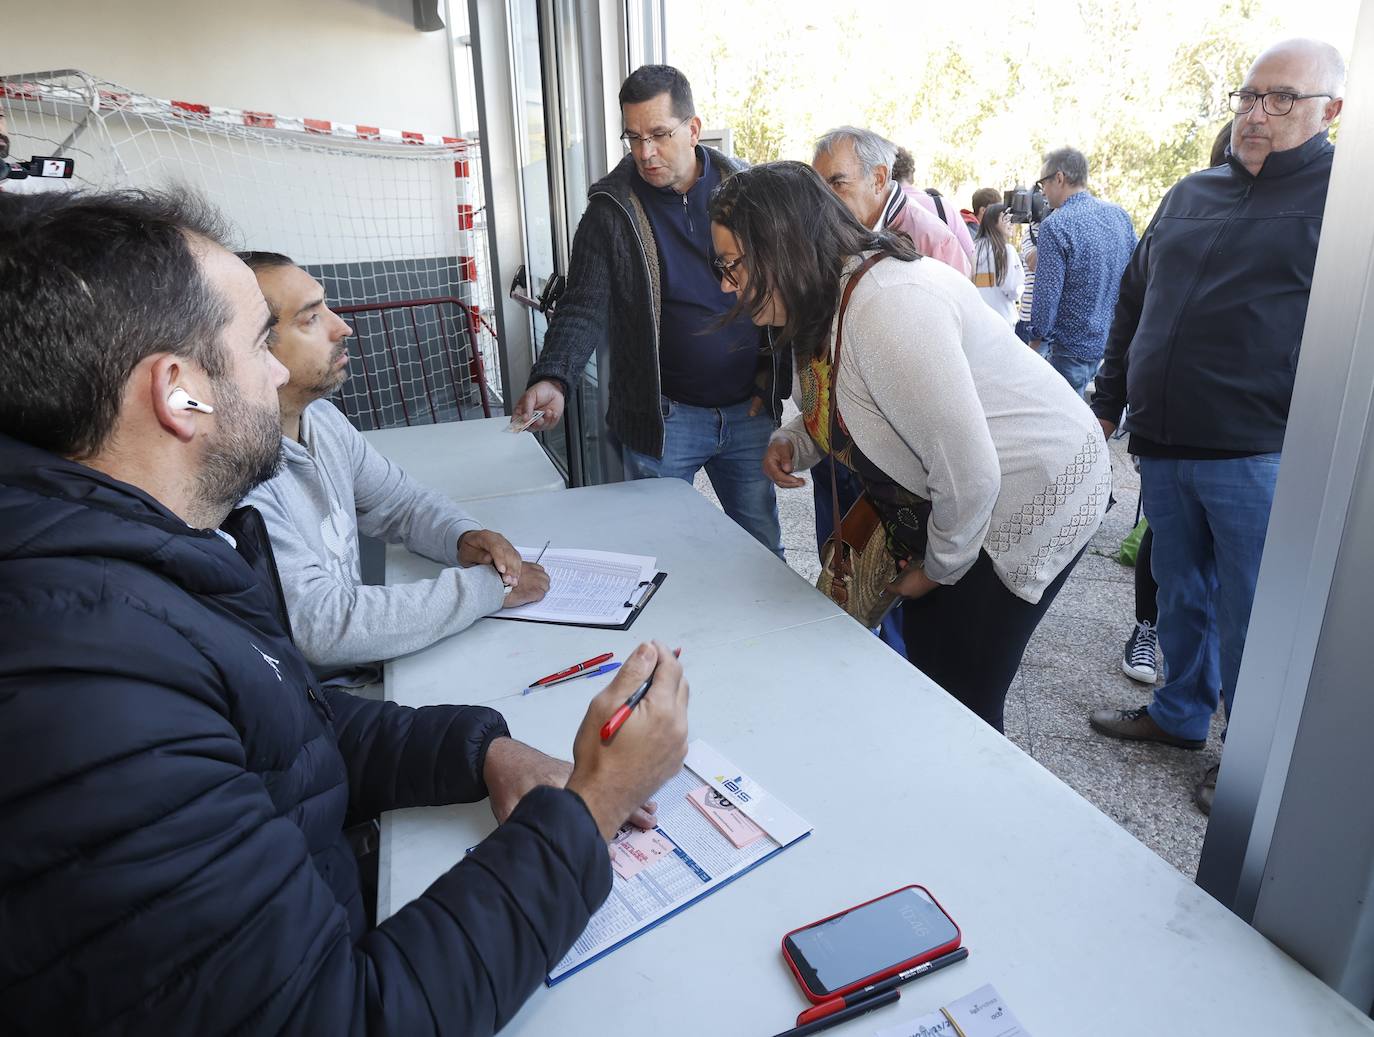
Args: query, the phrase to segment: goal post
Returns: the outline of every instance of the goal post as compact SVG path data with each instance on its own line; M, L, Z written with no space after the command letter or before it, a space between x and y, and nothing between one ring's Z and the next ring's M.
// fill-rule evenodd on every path
M349 380L336 401L359 429L459 419L500 404L499 360L492 325L493 300L487 270L479 152L473 140L154 98L75 70L0 75L0 102L8 116L12 158L48 155L75 159L74 176L70 181L6 181L10 189L189 188L209 200L232 224L236 247L285 253L323 283L331 306L384 310L405 303L404 320L358 319ZM452 305L417 305L416 300L449 300Z

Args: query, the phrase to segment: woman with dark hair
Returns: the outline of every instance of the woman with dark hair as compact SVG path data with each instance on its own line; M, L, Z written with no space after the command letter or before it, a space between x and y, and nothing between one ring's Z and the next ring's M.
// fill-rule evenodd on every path
M1020 298L1024 288L1025 274L1017 251L1007 238L1011 227L1010 215L1003 203L986 206L980 221L978 235L975 241L974 268L972 279L985 303L1014 327L1018 318Z
M806 485L794 475L829 455L858 475L887 530L889 545L903 566L893 589L902 597L908 659L996 729L1002 730L1004 700L1029 638L1102 519L1110 487L1108 456L1098 422L1060 375L1017 342L1007 324L984 305L970 281L943 264L922 260L905 240L863 228L809 166L790 161L755 166L724 181L712 196L709 212L722 290L737 293L737 310L774 329L775 348L791 349L795 359L794 394L804 413L775 434L764 460L764 470L780 488ZM831 402L839 407L832 442Z

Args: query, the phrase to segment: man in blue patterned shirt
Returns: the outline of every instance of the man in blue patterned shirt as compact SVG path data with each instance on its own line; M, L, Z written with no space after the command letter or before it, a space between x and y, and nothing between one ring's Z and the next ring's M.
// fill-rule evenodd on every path
M1044 221L1038 234L1038 254L1030 326L1031 347L1045 354L1050 362L1082 396L1102 358L1122 276L1138 239L1129 216L1121 207L1099 200L1087 190L1088 168L1084 154L1070 147L1046 153L1039 186L1054 210Z

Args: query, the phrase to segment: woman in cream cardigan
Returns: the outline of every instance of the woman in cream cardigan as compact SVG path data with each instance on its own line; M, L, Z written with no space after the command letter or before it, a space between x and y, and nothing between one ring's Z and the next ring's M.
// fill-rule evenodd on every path
M710 200L713 240L723 290L738 294L737 310L774 329L774 347L794 352L794 397L804 412L773 435L763 469L780 488L804 486L794 473L812 467L830 453L857 473L881 516L898 559L909 559L895 586L905 600L903 626L908 659L1000 732L1006 693L1035 628L1102 520L1111 490L1109 457L1099 424L1074 391L987 306L967 277L918 255L906 239L868 231L855 220L810 167L792 161L755 166L724 181ZM845 316L838 376L832 369L835 329L842 290L862 261L877 252L883 257L856 281ZM836 443L830 442L829 400L838 400Z

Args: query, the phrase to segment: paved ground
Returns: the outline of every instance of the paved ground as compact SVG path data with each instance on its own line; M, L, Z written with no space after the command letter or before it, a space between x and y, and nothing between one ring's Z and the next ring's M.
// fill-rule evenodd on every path
M1112 443L1117 503L1034 636L1008 698L1006 713L1007 735L1025 751L1189 877L1195 874L1207 821L1192 803L1193 787L1203 771L1220 758L1220 720L1215 721L1207 747L1199 752L1121 742L1095 734L1087 724L1087 713L1100 706L1127 708L1148 703L1149 689L1127 678L1120 670L1121 649L1134 621L1133 571L1114 560L1119 545L1134 524L1139 482L1120 440ZM810 488L778 492L788 564L812 581L820 569L815 545L812 494ZM704 475L698 474L697 488L715 500Z

